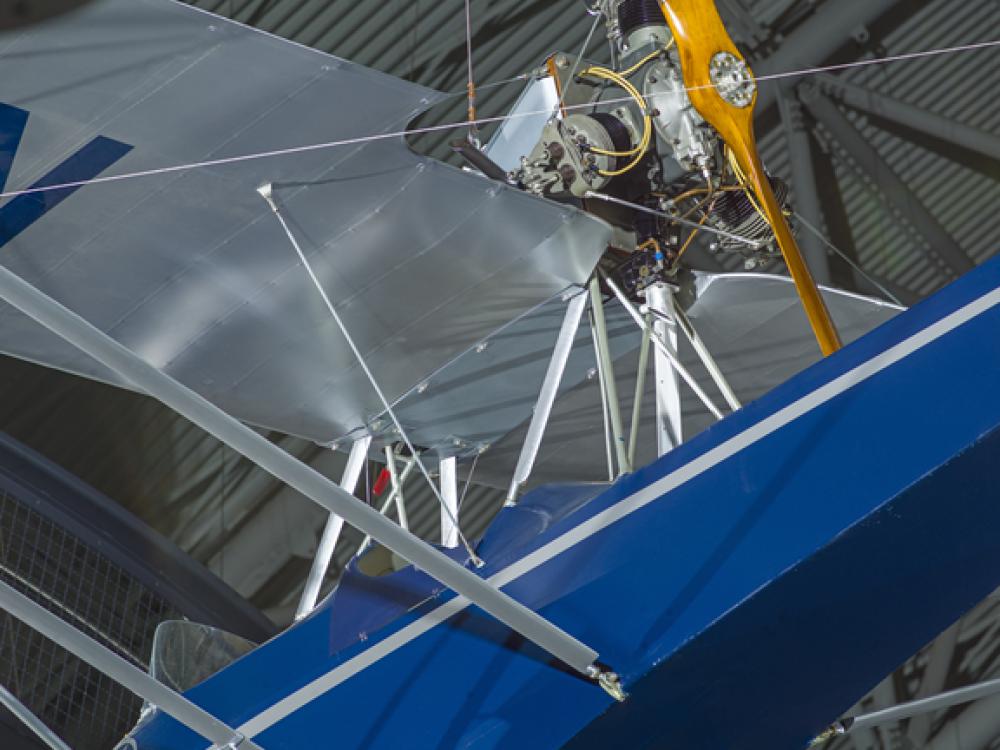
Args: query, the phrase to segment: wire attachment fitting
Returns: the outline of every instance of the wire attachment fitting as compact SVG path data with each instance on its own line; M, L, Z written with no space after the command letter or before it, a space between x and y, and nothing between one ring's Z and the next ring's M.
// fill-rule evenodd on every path
M618 674L610 670L602 669L596 665L591 665L588 670L588 675L597 682L602 689L618 702L624 702L628 696L622 685Z
M850 728L850 724L854 722L850 719L836 721L828 727L823 732L818 735L810 742L809 747L816 747L823 744L834 737L846 734Z

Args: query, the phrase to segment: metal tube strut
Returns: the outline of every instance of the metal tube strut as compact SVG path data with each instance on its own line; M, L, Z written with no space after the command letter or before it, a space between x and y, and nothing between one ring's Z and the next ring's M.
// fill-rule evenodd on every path
M646 322L646 327L643 331L640 347L632 414L628 447L629 463L634 466L637 447L643 399L648 367L648 358L651 340L651 322L647 315Z
M390 506L395 502L397 506L397 511L402 510L403 514L400 525L405 529L409 527L402 523L402 519L405 514L405 510L403 510L405 503L402 493L404 485L415 465L415 461L411 458L406 460L406 465L403 470L399 475L399 482L398 489L393 488L388 495L379 511L381 515L386 515ZM366 535L358 549L357 555L362 554L368 547L371 543L372 539L370 535Z
M508 492L506 502L509 506L514 504L518 493L530 475L539 451L540 447L573 345L587 302L587 295L581 291L569 300L563 320L538 397Z
M326 522L295 616L296 621L303 618L314 609L344 524L344 518L331 512ZM372 438L367 435L353 442L340 485L347 492L353 494L356 488Z
M608 474L608 481L613 482L615 478L615 471L612 445L611 430L609 422L607 395L605 387L605 378L600 358L596 327L594 323L593 311L590 311L589 320L598 378L599 391L601 400L601 409L603 424L603 434L605 443Z
M441 527L441 544L447 548L456 548L459 543L458 512L457 465L457 457L451 456L439 460L439 474L441 486L441 492L447 511L442 510L440 519Z
M332 512L469 600L516 632L582 673L596 677L600 671L594 666L598 653L440 552L352 496L321 474L282 450L196 393L146 362L121 344L7 269L0 265L0 297L16 308L116 373L145 393L159 400L302 494Z
M667 344L655 329L653 329L652 340L655 346L666 355L671 364L712 414L718 419L722 419L724 415L705 392L684 365L680 362L677 352ZM646 322L640 313L611 279L605 276L605 281L615 294L619 301L640 328L644 330L648 327Z
M71 748L9 691L4 686L0 685L0 705L4 706L41 740L44 744L53 750L71 750Z
M404 529L408 529L409 527L400 480L396 465L396 456L394 446L386 446L385 451L387 460L386 465L390 476L391 490L390 497L395 497L395 502L399 524ZM413 466L415 462L411 461L406 465L409 467Z
M598 359L604 374L604 386L606 393L614 446L617 459L619 475L630 472L621 416L621 412L609 343L599 280L595 275L590 282L590 294L598 352Z
M182 724L221 748L228 746L259 750L259 746L203 709L150 676L104 646L86 635L5 583L0 582L0 607L29 626L148 702L158 707Z
M930 697L912 701L856 717L848 717L837 721L810 744L816 745L834 736L912 717L974 701L990 696L1000 694L1000 677L943 693Z
M673 294L671 298L673 315L681 329L692 346L733 412L743 407L741 403L716 362L714 358L681 306Z
M441 505L443 512L449 512L445 501L419 456L391 405L366 362L361 352L318 278L284 216L281 212L274 197L272 184L268 183L259 187L258 192L268 205L277 219L317 292L320 296L369 382L395 426L400 437L407 446L429 485L431 490ZM458 535L472 562L478 567L482 567L483 563L459 529ZM457 528L457 519L451 518Z
M680 386L677 369L673 365L672 359L665 353L668 347L672 353L677 353L677 323L672 314L673 291L667 284L655 283L645 289L647 307L657 317L651 326L657 339L664 343L665 347L657 347L654 358L655 396L657 455L661 456L683 443L683 428ZM642 325L649 325L648 321L643 320Z

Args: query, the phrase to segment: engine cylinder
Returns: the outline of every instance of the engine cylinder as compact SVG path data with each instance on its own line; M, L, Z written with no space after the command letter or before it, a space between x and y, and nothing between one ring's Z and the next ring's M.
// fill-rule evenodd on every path
M665 17L657 0L625 0L618 8L618 16L619 26L623 35L627 36L637 29L651 25L666 26Z

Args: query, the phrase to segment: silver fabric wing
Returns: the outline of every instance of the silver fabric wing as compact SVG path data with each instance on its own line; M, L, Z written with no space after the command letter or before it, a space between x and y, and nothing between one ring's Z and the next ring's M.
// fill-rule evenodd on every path
M388 397L393 401L487 335L568 287L586 280L610 238L609 226L585 214L417 155L398 136L158 174L161 167L397 132L444 95L261 33L170 0L98 0L80 11L23 31L0 33L0 172L8 191L149 170L150 176L14 197L0 207L0 261L229 413L251 423L327 443L360 428L383 409L257 188L272 182L277 201ZM116 377L6 306L0 309L0 352L120 385ZM427 446L445 439L441 429L420 436Z

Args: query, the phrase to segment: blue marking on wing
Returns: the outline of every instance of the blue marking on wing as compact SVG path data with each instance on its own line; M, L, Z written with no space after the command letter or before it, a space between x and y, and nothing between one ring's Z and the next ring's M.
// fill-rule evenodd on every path
M26 125L29 113L23 109L0 103L0 190L3 190L12 168L15 155L19 147Z
M99 135L30 186L36 188L71 183L92 179L120 159L131 150L133 146ZM18 195L0 209L0 248L5 245L77 190L79 186Z

